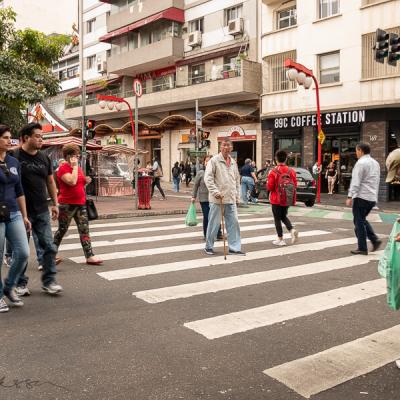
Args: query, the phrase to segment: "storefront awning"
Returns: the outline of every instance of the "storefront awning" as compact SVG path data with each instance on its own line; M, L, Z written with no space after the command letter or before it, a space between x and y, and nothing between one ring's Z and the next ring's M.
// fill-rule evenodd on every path
M48 139L43 141L43 145L44 147L57 146L62 146L68 144L75 144L81 147L82 145L82 140L83 139L70 136L68 137L58 138ZM101 150L102 146L90 141L88 141L86 145L87 149L90 150Z
M100 42L110 42L114 38L122 35L128 32L133 31L142 27L158 20L165 19L182 23L185 21L184 16L184 10L173 7L148 17L138 21L129 25L108 33L99 39Z
M86 86L86 93L88 94L96 92L102 90L106 89L109 85L121 82L122 81L122 77L117 77L119 78L114 78L107 81L108 82L96 83L90 84ZM82 88L78 88L74 90L73 90L66 95L69 97L74 97L80 95L82 92Z

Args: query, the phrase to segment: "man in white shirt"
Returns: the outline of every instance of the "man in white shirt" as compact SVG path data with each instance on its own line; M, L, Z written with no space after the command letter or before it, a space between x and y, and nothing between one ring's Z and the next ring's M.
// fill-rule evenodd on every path
M356 153L358 160L353 169L352 174L352 178L347 200L345 205L352 206L356 236L358 240L358 246L357 250L352 250L351 253L356 254L368 255L367 238L372 242L372 251L376 251L381 246L382 242L374 232L370 224L366 219L371 210L375 207L378 199L378 194L380 178L380 168L379 163L370 156L371 150L369 144L361 143L356 146Z

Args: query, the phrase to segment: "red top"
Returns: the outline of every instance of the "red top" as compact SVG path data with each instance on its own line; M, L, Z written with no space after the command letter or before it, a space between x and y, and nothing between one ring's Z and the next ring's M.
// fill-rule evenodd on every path
M73 186L66 184L61 178L64 174L68 173L72 173L73 169L70 164L66 162L61 165L57 171L57 177L59 188L58 202L62 204L84 205L86 201L86 197L85 190L86 180L82 169L78 166L78 176L77 183Z
M279 164L278 166L272 169L269 173L267 183L267 189L270 193L270 204L281 205L279 201L278 188L278 174L275 170L277 168L280 174L284 174L288 172L289 168L288 166L283 164ZM292 168L290 168L290 175L294 183L297 189L297 179L295 170ZM294 202L296 202L296 198Z

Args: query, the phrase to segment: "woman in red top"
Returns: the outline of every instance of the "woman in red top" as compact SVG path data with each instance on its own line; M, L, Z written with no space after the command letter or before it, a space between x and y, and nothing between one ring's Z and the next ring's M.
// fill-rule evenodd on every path
M286 165L287 153L282 150L278 150L275 155L277 166L269 172L267 184L267 189L270 194L269 198L271 206L278 237L278 240L273 241L273 244L277 246L286 246L286 243L283 238L282 221L290 233L292 244L296 243L298 236L297 230L295 230L288 217L289 204L286 204L286 199L282 199L279 192L279 178L284 174L290 176L295 188L297 188L297 181L295 169L291 169ZM294 204L296 200L294 196Z
M61 164L57 172L57 177L59 188L59 194L58 198L59 206L59 215L58 219L59 225L58 229L54 236L54 243L59 246L70 225L72 218L74 218L80 237L81 244L86 258L86 263L90 265L100 265L103 261L96 258L93 253L89 231L89 225L86 204L86 200L85 185L91 182L91 178L85 176L82 170L78 165L78 160L80 156L80 147L74 144L68 144L63 146L62 152L65 162Z

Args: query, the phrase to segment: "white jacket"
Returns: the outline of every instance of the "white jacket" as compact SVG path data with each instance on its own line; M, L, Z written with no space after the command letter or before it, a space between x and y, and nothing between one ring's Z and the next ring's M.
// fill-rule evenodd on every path
M219 154L211 158L207 164L204 179L204 181L209 191L209 202L214 203L218 203L221 201L215 198L215 194L220 193L223 197L223 204L235 204L240 202L240 175L236 161L231 157L231 162L229 168L221 153Z

